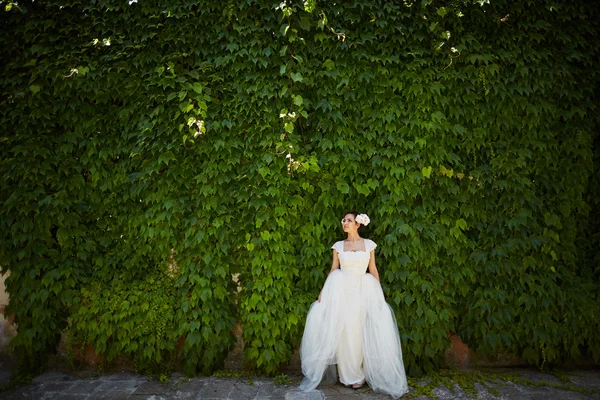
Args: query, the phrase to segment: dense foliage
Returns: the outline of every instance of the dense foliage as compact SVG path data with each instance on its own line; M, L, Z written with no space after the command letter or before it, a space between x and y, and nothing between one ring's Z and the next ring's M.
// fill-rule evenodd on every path
M409 374L431 370L440 364L452 331L483 355L509 350L531 365L544 366L578 359L583 353L600 360L599 241L598 233L599 163L598 107L598 6L592 2L427 0L417 1L165 1L59 1L1 2L1 99L0 266L12 272L7 283L20 334L12 341L24 368L38 367L65 328L110 358L122 353L147 367L173 357L179 338L186 340L179 354L189 374L219 368L235 340L232 330L238 320L243 327L244 357L249 366L271 373L288 360L301 338L303 321L329 270L332 243L342 238L338 220L351 208L370 214L372 223L364 234L378 243L378 264L386 296L397 314Z
M122 355L133 360L140 369L161 365L161 372L168 366L169 361L174 362L174 353L171 345L177 341L177 326L173 323L175 318L173 300L176 296L173 290L172 280L165 277L149 275L144 281L135 281L125 280L119 277L104 284L97 282L89 287L82 288L79 303L70 317L71 328L69 332L68 351L73 351L78 346L87 343L93 344L95 352L101 355L104 362L109 362ZM150 370L147 372L159 372Z

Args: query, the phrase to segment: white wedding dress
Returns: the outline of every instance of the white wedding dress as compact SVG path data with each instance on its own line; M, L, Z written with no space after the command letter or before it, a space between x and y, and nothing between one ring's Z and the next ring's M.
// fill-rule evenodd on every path
M323 288L321 302L315 301L309 309L300 350L301 361L304 378L300 386L300 390L313 390L323 381L331 384L336 382L336 363L340 381L345 385L367 382L373 390L386 393L396 398L406 393L408 388L403 362L400 339L394 314L391 308L386 302L379 282L370 274L366 273L370 258L370 251L376 248L376 243L365 238L365 251L350 252L343 249L344 241L336 242L332 247L339 254L340 268L333 271L328 277Z

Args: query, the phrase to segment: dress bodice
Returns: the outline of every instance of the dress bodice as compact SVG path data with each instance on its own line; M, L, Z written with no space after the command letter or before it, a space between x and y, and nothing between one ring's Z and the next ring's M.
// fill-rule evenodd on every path
M344 251L344 241L337 241L332 247L338 254L340 262L340 267L343 272L348 272L353 274L362 275L366 273L369 263L371 250L375 249L377 245L372 241L368 239L365 239L365 251Z

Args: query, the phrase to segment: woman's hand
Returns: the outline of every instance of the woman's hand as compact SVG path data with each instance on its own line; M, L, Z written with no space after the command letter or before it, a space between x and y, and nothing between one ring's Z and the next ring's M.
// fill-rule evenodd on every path
M318 297L318 301L320 304L321 300L322 290Z

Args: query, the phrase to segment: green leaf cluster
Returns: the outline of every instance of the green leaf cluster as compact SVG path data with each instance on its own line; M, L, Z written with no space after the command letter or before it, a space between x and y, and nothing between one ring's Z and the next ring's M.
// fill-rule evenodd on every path
M0 117L0 267L11 272L7 285L20 333L12 343L26 369L42 365L66 327L112 359L119 352L147 366L173 358L180 338L185 338L179 354L187 373L218 370L235 342L233 331L238 322L243 327L244 357L249 366L275 375L299 344L307 311L326 278L331 256L329 246L342 237L338 221L352 208L369 214L373 223L362 234L378 243L377 257L383 289L397 316L408 372L414 376L440 367L452 331L483 355L509 350L531 365L544 366L572 361L586 354L600 360L597 318L600 312L599 157L598 113L599 47L598 5L589 2L509 1L300 2L192 1L55 0L22 4L0 12L2 61Z
M96 353L102 355L102 361L107 364L121 356L134 360L137 370L152 373L162 372L168 363L173 363L172 343L177 342L177 330L174 324L174 300L176 296L175 286L172 279L167 276L148 276L144 280L130 281L117 276L112 280L103 284L97 282L82 288L68 319L69 330L67 343L76 346L92 345Z

